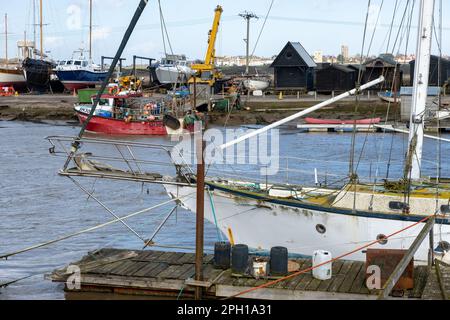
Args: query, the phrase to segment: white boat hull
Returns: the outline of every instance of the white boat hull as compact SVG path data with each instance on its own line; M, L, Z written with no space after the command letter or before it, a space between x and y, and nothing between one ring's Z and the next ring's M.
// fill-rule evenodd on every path
M268 250L275 246L286 246L289 252L307 256L311 256L315 250L323 249L332 252L333 257L337 257L375 240L381 234L386 236L415 223L415 222L381 218L368 217L339 213L339 208L335 213L277 204L235 195L216 189L212 191L216 217L215 219L210 201L209 194L205 191L205 219L214 224L216 219L219 228L228 238L232 237L235 243L243 243L254 249ZM421 223L390 239L385 245L375 244L370 248L391 249L408 249L424 225ZM177 197L188 196L182 200L183 206L192 212L196 212L196 204L195 187L183 186L165 185L166 190L170 196ZM435 247L440 240L438 233L440 231L442 236L442 240L449 241L450 226L442 224L435 227ZM414 257L416 261L425 262L428 255L429 241L425 239ZM365 254L362 249L344 259L365 261ZM322 234L315 229L319 225L325 226L326 232Z
M247 79L248 80L244 80L244 84L245 88L251 91L262 90L264 90L268 88L269 86L269 81L265 80L261 80Z
M163 84L186 83L193 72L190 68L184 67L164 66L160 66L155 70L158 81Z

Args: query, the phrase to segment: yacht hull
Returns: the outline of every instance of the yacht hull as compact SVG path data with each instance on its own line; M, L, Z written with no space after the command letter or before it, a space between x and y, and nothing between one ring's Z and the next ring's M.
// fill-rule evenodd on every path
M205 192L205 219L214 224L217 219L218 228L230 239L232 237L235 243L243 243L252 248L266 251L275 246L286 246L290 253L311 256L316 249L328 250L336 257L352 251L361 246L377 239L379 235L388 235L409 226L424 218L419 216L391 215L369 212L357 212L336 208L304 205L290 201L265 201L261 198L214 188L211 200L208 192ZM423 222L388 240L386 244L377 244L370 248L391 249L408 249L423 227ZM165 185L167 193L172 197L188 196L182 199L183 206L192 212L196 212L196 205L195 186L187 186ZM450 227L447 223L435 226L435 240L441 239L450 242ZM420 247L415 256L415 260L422 262L427 262L429 243L426 239ZM351 260L365 261L365 253L361 250L345 258ZM321 225L327 230L322 234L318 231Z

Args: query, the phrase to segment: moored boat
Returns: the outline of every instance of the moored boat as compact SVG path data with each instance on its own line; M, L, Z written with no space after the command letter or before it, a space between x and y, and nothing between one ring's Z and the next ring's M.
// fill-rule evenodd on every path
M378 97L383 101L391 103L399 103L401 102L401 98L396 94L391 91L387 91L385 92L380 92L378 93Z
M307 117L304 119L307 124L378 124L381 120L381 118L371 118L354 120L350 120L330 119L321 119L315 118Z
M99 104L87 125L86 130L93 132L114 135L157 135L180 134L187 132L192 132L194 121L199 120L196 114L187 112L181 117L174 116L169 110L164 101L155 101L151 99L143 97L138 93L128 93L122 94L103 94ZM83 124L87 119L92 107L93 104L77 104L74 108L80 123ZM94 95L91 99L95 99Z
M3 66L5 67L0 67L0 87L12 87L16 90L21 90L25 88L26 88L26 82L24 77L23 72L18 66L10 67L12 66Z

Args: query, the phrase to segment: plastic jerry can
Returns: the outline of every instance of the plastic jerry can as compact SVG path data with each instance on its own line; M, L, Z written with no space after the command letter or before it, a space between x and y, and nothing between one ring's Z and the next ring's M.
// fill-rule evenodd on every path
M324 264L323 263L331 260L332 256L330 252L328 251L322 250L318 250L313 252L312 263L313 268L312 273L313 277L319 280L326 280L331 279L332 275L332 262ZM319 265L322 265L318 267L315 267Z

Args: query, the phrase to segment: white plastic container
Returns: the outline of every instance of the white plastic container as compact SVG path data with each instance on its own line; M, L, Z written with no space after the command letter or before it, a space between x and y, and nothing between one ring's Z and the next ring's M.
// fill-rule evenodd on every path
M313 269L312 272L313 277L319 280L326 280L331 279L332 275L332 262L325 264ZM312 263L313 267L314 267L328 261L332 259L332 256L330 252L322 250L318 250L313 252Z
M254 261L253 264L253 274L255 277L256 278L263 277L267 275L267 261Z

